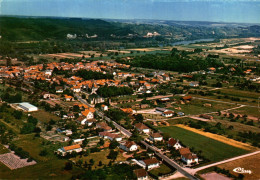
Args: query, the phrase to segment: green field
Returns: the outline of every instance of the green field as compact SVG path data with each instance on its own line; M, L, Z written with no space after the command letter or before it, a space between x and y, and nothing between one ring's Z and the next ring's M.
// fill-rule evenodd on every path
M65 166L66 160L62 160L55 158L57 159L50 160L46 162L41 162L35 165L29 166L23 168L12 170L5 166L4 164L0 163L0 175L1 179L71 179L73 173L74 175L79 174L83 172L82 170L74 166L73 170L69 171L67 171L63 170L64 166Z
M202 151L202 155L211 161L218 161L236 156L246 153L248 151L231 146L226 144L198 134L178 127L172 126L170 127L161 127L157 128L159 129L163 132L167 133L174 138L178 139L185 145L191 148L192 146L197 151L201 150Z

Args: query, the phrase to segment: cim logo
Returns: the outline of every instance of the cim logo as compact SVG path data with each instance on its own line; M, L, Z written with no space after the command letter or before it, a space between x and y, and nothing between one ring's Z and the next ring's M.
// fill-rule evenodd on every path
M233 172L246 174L246 173L250 174L253 172L250 170L245 170L244 168L238 167L234 169L233 168Z

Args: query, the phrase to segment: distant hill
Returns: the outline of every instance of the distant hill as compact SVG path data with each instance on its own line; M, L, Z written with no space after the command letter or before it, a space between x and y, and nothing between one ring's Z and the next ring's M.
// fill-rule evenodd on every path
M128 33L132 33L132 31L126 28L119 27L114 24L112 24L103 20L95 19L66 18L39 18L5 17L1 16L0 19L0 34L4 39L13 41L30 40L58 39L65 39L67 34L75 34L85 36L85 34L92 35L96 34L100 37L108 37L112 34L119 35L127 35Z
M69 34L77 34L78 39L79 39L87 34L91 36L97 33L98 37L92 40L98 40L129 39L128 34L134 34L133 38L137 38L133 40L146 40L143 37L149 32L157 32L163 36L154 38L157 41L162 41L169 42L183 40L188 40L212 38L216 39L234 37L260 37L260 25L227 23L202 22L190 21L174 21L144 20L107 20L93 19L71 18L49 17L12 17L0 16L0 34L4 40L15 41L24 41L47 40L51 39L58 40L65 40L68 33ZM115 35L111 38L111 34Z

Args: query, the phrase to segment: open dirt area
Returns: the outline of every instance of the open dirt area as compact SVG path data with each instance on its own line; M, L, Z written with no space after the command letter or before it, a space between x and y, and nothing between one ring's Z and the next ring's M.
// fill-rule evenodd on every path
M152 109L148 109L138 110L137 113L140 114L155 114L159 115L162 114L154 109L156 108Z
M12 170L15 169L36 164L36 162L35 161L27 162L27 159L20 159L20 157L12 153L8 153L0 155L0 162L1 162L6 165L6 166Z
M243 173L244 177L245 176L244 180L259 180L260 178L260 173L259 169L260 165L260 155L258 152L258 154L243 158L233 161L223 164L217 166L221 168L224 168L230 171L230 173L234 174L234 175L238 176L238 173L234 172L233 173L233 169L240 167L245 169L243 170L250 170L251 172L251 174L247 173Z
M122 50L118 51L120 50L108 50L108 52L116 52L121 53L130 54L130 51Z
M204 131L189 127L181 124L179 124L175 125L175 126L191 131L207 137L210 138L214 139L221 142L228 144L232 146L247 150L251 151L256 150L256 148L252 146L251 146L248 144L236 141L232 139L230 139L220 135L214 134L208 132L204 132Z
M208 180L229 180L231 179L221 174L219 174L215 172L211 172L209 173L208 173L200 175L203 179Z

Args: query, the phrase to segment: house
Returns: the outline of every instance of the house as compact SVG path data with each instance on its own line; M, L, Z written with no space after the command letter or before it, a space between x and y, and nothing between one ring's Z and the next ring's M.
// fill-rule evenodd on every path
M85 138L81 139L73 139L73 143L76 144L82 144L85 139Z
M74 119L75 117L75 115L73 113L69 113L68 115L67 113L67 117L70 119Z
M168 143L168 147L173 147L177 150L181 148L182 148L182 147L178 140L177 140L173 138L169 138Z
M80 145L81 144L78 144L74 145L68 146L58 149L57 153L63 156L64 156L68 153L77 152L78 153L82 151L82 149Z
M164 81L169 81L170 79L169 75L167 74L163 74L165 75L162 75Z
M124 150L128 152L130 151L131 152L136 151L138 148L135 142L133 141L123 141L125 142L120 142L120 146L119 147Z
M105 139L108 139L112 141L115 140L119 142L120 141L122 141L122 137L121 136L117 134L104 131L105 132L99 132L99 136Z
M77 119L76 121L82 125L93 126L91 125L97 121L94 119L88 119L84 116L82 116L78 118Z
M101 106L101 110L104 111L108 111L108 106L103 104Z
M85 109L85 111L83 111L80 113L88 119L93 119L94 118L94 114L88 109Z
M49 93L44 93L42 95L44 100L45 99L50 99L51 98L51 94Z
M153 158L149 159L138 161L145 166L148 170L160 167L159 162L156 158Z
M142 123L138 123L134 125L136 126L135 127L139 132L148 133L150 132L150 130L147 126Z
M199 86L199 82L190 82L189 86L194 87L198 87Z
M143 169L137 169L133 171L135 172L134 173L137 179L138 180L148 180L149 179L147 171Z
M179 116L183 116L186 115L182 112L178 112L177 115Z
M63 87L61 86L57 86L55 87L56 93L63 93Z
M163 140L163 136L159 133L154 133L150 135L149 139L155 142L158 141L162 141Z
M105 123L107 122L100 122L96 124L96 127L104 130L105 131L109 131L107 132L112 131L112 128Z
M81 87L79 86L75 86L70 89L74 90L72 91L77 93L81 92Z
M155 110L158 112L161 112L162 113L166 111L167 111L167 109L158 107L157 106Z
M179 152L181 156L182 161L184 162L189 166L194 164L198 164L198 158L196 154L191 153L189 148L181 148L180 147Z
M181 98L183 99L181 100L187 101L191 101L192 100L192 96L185 96Z
M213 116L205 114L201 114L200 117L201 118L212 120L213 120Z
M122 111L128 114L133 114L133 112L132 108L121 108Z
M67 101L74 101L74 98L73 97L68 95L64 95L64 100Z
M149 108L151 106L148 104L141 104L140 107L142 109Z
M162 116L167 117L172 117L174 113L173 111L167 110L168 111L164 111L162 114Z
M91 94L90 96L89 94L88 101L91 103L89 104L93 104L104 103L105 101L106 100L102 97L96 94Z

